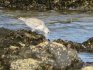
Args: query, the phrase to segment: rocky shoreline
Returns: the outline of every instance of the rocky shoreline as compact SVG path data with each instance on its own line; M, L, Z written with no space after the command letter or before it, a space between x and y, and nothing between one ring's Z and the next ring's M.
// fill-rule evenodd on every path
M89 70L88 68L92 68L90 70L93 70L93 64L91 63L87 63L87 64L81 61L81 60L78 56L78 52L91 52L92 54L93 50L93 44L92 42L93 38L91 38L88 40L82 43L76 43L76 42L60 40L60 39L52 41L52 42L46 39L43 35L37 34L37 33L25 30L18 30L16 31L3 28L0 28L0 70Z
M55 10L93 10L93 1L91 0L0 0L0 7L8 8L13 9L28 10L35 10L40 11Z

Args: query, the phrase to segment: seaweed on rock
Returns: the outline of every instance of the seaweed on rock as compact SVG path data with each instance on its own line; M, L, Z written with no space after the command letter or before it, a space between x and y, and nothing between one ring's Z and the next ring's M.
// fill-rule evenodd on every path
M1 29L0 31L6 30L6 32L4 34L0 35L0 39L2 36L2 35L6 35L1 39L0 44L0 48L3 48L1 49L0 50L0 68L2 68L4 70L67 70L67 67L69 67L73 66L72 70L79 69L80 69L83 64L82 63L82 62L77 55L77 51L73 49L67 49L65 45L55 42L51 42L45 39L46 38L42 35L38 34L37 33L25 30L19 30L15 31L2 28L0 28ZM75 64L77 64L77 68L75 68ZM1 47L2 46L4 47Z

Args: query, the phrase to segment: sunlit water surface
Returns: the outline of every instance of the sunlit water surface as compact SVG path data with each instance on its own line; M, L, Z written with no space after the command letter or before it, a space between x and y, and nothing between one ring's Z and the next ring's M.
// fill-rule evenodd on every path
M28 29L28 27L23 23L19 20L16 18L21 17L27 17L31 18L32 17L36 17L44 21L46 25L47 25L51 32L48 36L48 37L50 40L59 39L59 38L65 40L69 40L81 43L85 41L91 37L93 37L93 14L91 13L87 13L89 14L85 13L81 14L82 13L77 13L63 14L55 11L41 12L32 12L20 11L16 10L18 11L12 11L6 10L8 11L4 10L5 11L0 10L0 27L4 27L10 29ZM82 54L78 55L86 62L93 62L93 54L80 53ZM89 54L90 56L87 58L86 58Z

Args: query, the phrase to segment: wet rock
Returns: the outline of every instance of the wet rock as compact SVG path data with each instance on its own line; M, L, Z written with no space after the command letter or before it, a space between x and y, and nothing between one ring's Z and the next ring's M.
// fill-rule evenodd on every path
M67 47L65 48L71 48L77 50L79 52L93 52L93 37L91 38L86 41L82 43L73 42L71 41L63 40L59 39L55 40L54 41L64 45L65 46Z
M63 12L63 8L65 10L85 10L83 11L88 10L93 10L93 4L92 6L93 1L91 0L83 0L85 1L81 0L65 0L67 1L61 0L0 0L0 7L9 8L10 9L14 9L29 10L38 10L36 11L41 10L43 11L48 10L62 10ZM43 6L38 6L40 4Z
M84 50L85 46L84 46L80 43L70 41L58 39L57 40L53 40L56 42L62 44L67 48L71 48L77 50L79 52Z
M2 41L0 41L0 46L2 46L2 49L0 49L0 57L1 65L3 66L3 70L66 70L73 69L71 70L80 69L82 65L82 61L79 58L76 50L70 48L66 48L68 47L68 45L64 45L65 43L65 41L63 45L63 43L51 42L45 39L45 37L41 35L34 32L29 31L25 30L19 30L15 31L11 30L13 31L9 30L11 31L7 33L9 34L5 34L5 35L2 39ZM76 65L77 67L74 66ZM72 66L74 67L71 67Z
M81 69L82 70L93 70L93 66L86 66Z
M16 31L3 28L0 28L0 58L2 62L0 63L3 65L5 69L9 69L10 63L11 61L16 59L23 58L19 55L19 51L20 51L22 47L26 47L32 44L32 45L36 45L37 44L44 41L45 37L42 35L38 34L35 32L33 32L25 30L18 30Z
M8 34L12 32L12 30L8 30L4 28L0 28L0 47L2 47L2 45L1 45L3 40Z
M0 60L0 70L3 70L3 67Z
M36 46L32 45L28 47L21 48L16 50L17 49L13 49L7 48L6 52L8 53L4 53L2 56L3 65L5 65L3 66L9 65L8 67L12 70L12 69L14 70L18 69L17 70L23 69L21 70L30 70L32 68L33 68L32 70L39 69L39 68L44 70L48 69L47 70L49 69L54 70L61 69L65 69L65 68L70 66L71 64L72 66L78 63L83 64L79 62L79 57L77 56L77 52L74 50L70 49L70 50L65 48L63 45L55 42L49 42L51 43L47 42L42 43L37 45ZM35 64L33 64L33 62L34 61L35 61ZM30 61L32 61L32 62L28 63ZM5 68L7 68L6 66ZM24 67L25 66L27 67Z
M93 37L91 38L90 38L86 41L82 43L86 48L85 51L89 52L93 52Z
M25 30L20 30L14 31L0 28L1 33L0 36L0 47L4 46L2 47L8 47L12 45L23 46L24 43L26 46L30 44L34 44L35 45L43 41L45 38L43 35L40 35L35 32L33 32ZM2 31L1 32L1 30L2 30ZM2 36L3 36L3 37L2 38Z
M34 59L29 58L27 59L19 59L15 61L14 60L11 64L11 66L10 70L41 70L40 66L40 62L38 60L34 60Z

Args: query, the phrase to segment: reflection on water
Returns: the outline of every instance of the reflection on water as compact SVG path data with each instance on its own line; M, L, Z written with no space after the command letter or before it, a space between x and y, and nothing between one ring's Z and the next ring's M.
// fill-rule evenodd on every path
M93 53L86 53L82 52L78 54L80 55L79 56L83 62L93 62Z

